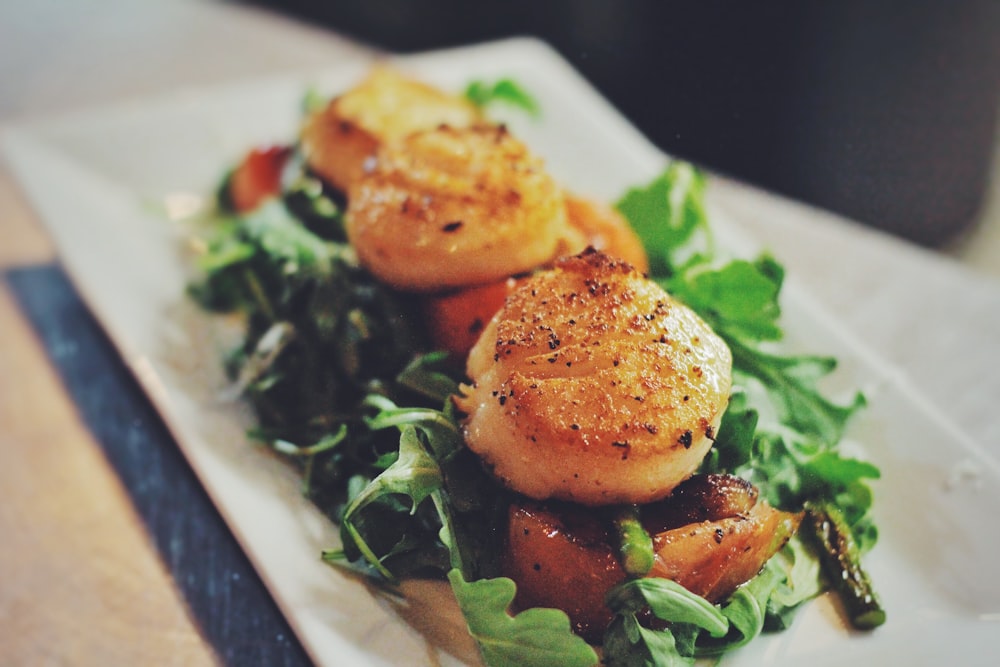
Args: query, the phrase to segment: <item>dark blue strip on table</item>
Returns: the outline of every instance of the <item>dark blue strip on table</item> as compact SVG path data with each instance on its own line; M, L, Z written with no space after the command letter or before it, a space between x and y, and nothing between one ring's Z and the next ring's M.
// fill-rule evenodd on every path
M152 539L202 631L224 665L257 665L295 667L312 664L269 594L199 482L150 402L61 270L53 265L12 270L3 275L39 337L82 417L125 486Z

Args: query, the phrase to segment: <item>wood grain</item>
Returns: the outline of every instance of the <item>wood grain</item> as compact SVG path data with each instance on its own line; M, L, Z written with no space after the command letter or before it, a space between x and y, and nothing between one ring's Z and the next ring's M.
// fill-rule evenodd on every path
M37 341L6 288L0 288L0 530L3 539L0 562L0 659L3 665L213 665L218 661L193 624L169 576L157 556L120 483L77 414Z
M0 269L43 262L52 261L54 254L53 246L48 236L37 221L22 193L14 182L7 166L0 162Z

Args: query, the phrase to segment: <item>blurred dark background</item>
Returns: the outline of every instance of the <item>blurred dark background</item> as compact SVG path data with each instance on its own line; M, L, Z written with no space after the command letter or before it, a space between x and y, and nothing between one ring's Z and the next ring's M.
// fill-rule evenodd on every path
M824 2L679 2L648 0L509 0L503 3L448 0L255 0L259 3L316 22L384 49L404 53L516 35L536 35L555 47L636 125L664 151L740 179L847 216L926 245L943 245L972 223L984 193L994 153L1000 89L1000 0Z

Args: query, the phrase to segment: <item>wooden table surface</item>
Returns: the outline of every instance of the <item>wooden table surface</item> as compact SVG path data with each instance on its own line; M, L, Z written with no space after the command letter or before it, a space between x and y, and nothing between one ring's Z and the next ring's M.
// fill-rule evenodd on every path
M0 162L0 536L0 665L152 665L263 664L255 650L241 645L252 634L285 648L269 664L305 664L307 660L272 611L237 610L243 597L220 603L210 587L198 581L171 549L187 527L159 530L151 520L167 493L137 503L135 482L125 483L113 456L99 439L80 399L86 385L68 381L53 355L59 353L25 308L26 299L42 309L44 298L25 293L35 284L54 284L55 293L72 298L72 289L62 285L53 245L5 167ZM330 62L357 47L287 22L212 4L183 2L152 3L143 15L125 10L130 3L114 2L96 19L88 23L92 38L129 21L133 43L155 34L162 41L189 39L193 20L218 28L210 53L238 54L201 59L196 48L177 64L169 60L177 52L162 48L156 61L118 62L122 54L90 55L95 71L117 70L118 89L102 79L78 87L80 104L145 92L198 77L203 81ZM56 77L44 85L24 74L14 95L0 96L0 120L16 122L58 101L73 77L69 60L80 57L70 42L58 62L35 64L36 76ZM987 271L1000 272L997 247L999 224L990 224L979 233L983 242L968 239L951 252ZM25 6L9 18L0 14L0 25L28 26L49 18ZM277 40L261 53L244 47L238 28ZM231 553L222 569L231 579L252 578L247 564ZM87 21L84 10L61 17L63 37ZM253 626L242 630L212 616L238 613ZM29 34L8 62L23 62L34 45ZM221 523L211 523L204 539L223 540ZM250 582L240 595L266 595L258 583ZM158 64L159 80L153 81L143 70ZM146 419L141 405L127 409ZM258 62L239 61L257 52ZM273 46L281 38L288 46L282 50Z
M71 336L38 329L38 313L69 326L87 327L87 340L77 354L113 354L61 272L52 242L4 163L0 159L0 536L0 664L7 666L66 665L74 666L255 664L305 665L310 663L249 565L162 428L155 423L138 427L160 450L154 482L183 481L187 498L175 499L163 488L150 492L111 448L127 437L124 427L95 412L84 391L111 393L131 381L120 366L101 387L87 388L87 378L70 378L66 371L91 372L78 357L59 358L61 346L76 345ZM326 65L367 51L350 41L269 13L227 3L163 0L141 3L112 0L101 3L5 3L0 9L0 125L158 92L165 88L212 83ZM113 419L156 422L146 403L119 406ZM207 517L194 523L179 516L178 506L195 503ZM53 294L63 299L59 304L44 303Z
M23 316L7 282L0 282L0 325L3 333L0 348L0 533L6 546L0 550L0 662L10 665L49 664L135 665L142 664L208 665L217 662L212 649L201 636L117 477L68 396L37 335ZM54 252L50 242L5 170L0 173L0 271L54 262Z

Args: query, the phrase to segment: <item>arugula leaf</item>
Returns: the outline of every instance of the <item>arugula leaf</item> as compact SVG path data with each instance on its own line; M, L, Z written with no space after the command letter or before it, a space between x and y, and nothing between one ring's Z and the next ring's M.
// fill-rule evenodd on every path
M861 408L866 405L866 399L859 391L850 404L838 405L823 396L816 387L817 382L835 369L837 360L829 357L807 355L795 356L778 356L751 347L741 340L731 337L725 338L733 354L734 370L760 380L769 393L780 420L807 437L812 437L827 445L835 445L842 439L848 420Z
M405 437L412 428L422 434L435 464L439 467L463 447L461 436L455 423L443 412L429 408L397 408L392 410L384 410L374 418L368 421L369 428L376 430L394 426L400 427Z
M611 610L618 613L636 613L647 608L659 619L675 623L684 623L693 625L708 631L712 636L721 637L728 631L728 624L726 619L716 607L703 598L694 594L675 582L667 579L651 577L630 580L614 588L608 593L606 601Z
M690 665L698 657L719 655L749 643L764 630L766 621L779 613L787 614L802 601L818 592L815 588L793 591L785 568L772 558L757 577L741 587L719 608L671 581L662 579L638 579L629 581L612 590L608 596L608 605L616 614L604 637L605 661L609 667L627 667L656 664L673 665ZM647 609L657 618L667 622L667 628L649 629L639 622L638 615ZM770 603L780 590L780 602ZM815 577L815 569L807 573Z
M212 228L205 243L206 251L196 261L205 275L202 281L191 286L188 291L204 308L218 311L241 310L251 315L260 314L271 320L278 316L288 299L309 280L323 279L330 275L334 261L340 257L339 249L317 237L304 228L280 201L274 199L245 217L224 219Z
M374 480L354 499L344 516L345 522L350 522L352 516L379 497L392 494L401 494L410 498L412 505L411 514L415 512L418 505L434 491L440 488L442 479L438 465L426 452L418 437L416 427L408 425L403 428L399 448L399 455L395 462Z
M865 481L880 478L880 470L869 462L847 457L838 451L835 443L827 443L792 433L786 436L757 428L758 411L750 406L745 392L734 393L722 421L715 445L701 467L700 472L731 473L754 481L771 504L792 511L800 510L811 499L835 500L844 510L860 538L867 529L863 520L872 503L872 493Z
M729 629L729 622L720 610L703 598L690 592L675 582L660 578L640 578L627 581L608 592L606 603L615 616L604 637L605 661L609 667L627 667L645 665L688 665L694 663L694 640L703 631L714 637L724 637ZM649 629L639 622L638 615L648 610L657 618L667 623L667 627L660 629Z
M335 251L333 247L305 229L289 212L286 206L278 200L268 200L267 202L244 218L242 222L248 236L257 242L262 250L280 269L285 275L291 275L303 270L322 275L328 274Z
M731 394L728 407L723 414L715 444L702 462L699 472L706 473L722 473L729 472L734 474L744 466L751 462L756 452L756 441L759 413L749 405L749 400L745 392L737 390Z
M540 116L541 112L540 107L533 96L512 79L502 78L491 84L484 81L474 81L470 82L464 92L464 97L478 107L483 108L496 103L507 104L520 109L535 117Z
M786 574L785 579L774 588L767 602L767 611L764 623L764 631L780 631L790 626L795 613L801 604L818 596L825 588L825 583L821 575L821 563L816 553L805 546L800 536L796 534L775 557L775 563Z
M305 459L302 486L303 493L308 496L310 494L313 482L313 470L316 459L319 455L327 453L331 451L344 441L349 431L345 423L336 432L325 435L316 443L306 446L299 446L282 439L276 439L268 443L275 451L288 457Z
M721 613L729 621L730 631L723 639L699 637L699 642L696 646L697 656L717 655L747 644L760 634L764 627L768 600L773 592L785 579L785 573L772 560L766 563L761 573L735 591L721 607Z
M476 639L486 662L491 665L593 665L598 662L595 652L583 639L572 633L566 613L551 609L531 609L512 617L508 612L515 595L515 584L506 578L477 578L467 583L462 571L481 572L483 567L475 562L472 523L493 533L493 522L464 521L460 513L482 509L483 501L469 502L467 489L462 500L462 485L445 484L445 479L478 479L465 465L460 454L466 451L454 423L447 414L429 409L397 407L385 398L371 396L366 402L380 410L366 422L374 429L396 427L401 429L399 460L362 490L345 513L343 524L365 560L384 577L391 578L392 574L382 563L392 552L381 556L368 546L355 527L355 518L365 508L388 497L407 496L415 509L429 497L437 513L438 534L441 544L448 550L452 567L448 575L472 636ZM401 539L394 548L404 552L409 546ZM329 554L334 559L341 554Z
M355 518L369 505L388 496L404 495L410 499L410 515L415 514L419 505L434 492L441 488L442 480L441 472L436 462L428 455L418 437L416 428L410 424L403 428L399 446L399 456L393 464L371 482L349 505L342 519L344 529L368 563L389 580L396 578L382 563L382 559L369 544Z
M346 207L346 200L343 193L332 188L310 171L300 150L293 152L284 169L282 200L290 212L300 223L303 227L323 240L346 244L347 240L344 218Z
M865 402L859 393L850 405L837 406L816 390L816 382L835 368L835 361L827 357L811 356L785 357L764 352L759 343L779 340L782 336L779 320L781 312L779 298L784 276L783 268L771 257L763 256L754 261L734 260L719 267L713 266L714 252L704 200L705 180L700 171L686 163L672 162L662 175L644 187L631 189L616 205L642 240L649 256L651 277L701 315L726 341L734 355L734 371L758 379L769 392L783 421L796 430L830 444L840 441L847 421Z
M471 634L478 643L485 662L493 667L591 667L598 664L598 656L585 641L571 631L569 619L565 612L553 609L532 608L511 616L509 611L514 599L516 587L513 581L507 578L482 579L468 583L456 568L448 572L448 577Z
M608 667L647 667L653 665L667 667L684 667L695 663L690 651L683 652L672 629L653 630L643 626L633 613L616 616L609 627L603 640L604 664Z
M831 445L840 441L848 421L866 402L859 392L850 404L841 406L829 401L817 388L817 382L835 369L836 359L814 355L784 356L764 352L758 344L781 339L779 296L784 272L772 258L764 256L755 261L735 260L718 269L698 266L660 281L666 289L701 315L726 342L733 354L733 372L757 379L770 394L779 419L797 431Z
M447 352L435 352L417 357L401 371L396 380L402 385L430 398L444 403L459 391L459 383L445 370L447 361L449 356Z
M772 258L765 256L755 261L735 260L716 270L693 270L686 274L666 280L664 287L679 299L698 312L715 330L733 337L761 341L781 340L783 333L778 323L781 311L778 301L784 271Z
M647 251L651 276L667 279L673 276L685 266L702 260L701 252L711 253L712 239L703 200L705 185L704 174L687 163L675 161L670 163L664 172L646 186L629 189L615 205L635 230ZM692 243L699 238L708 246L698 253L691 250Z

